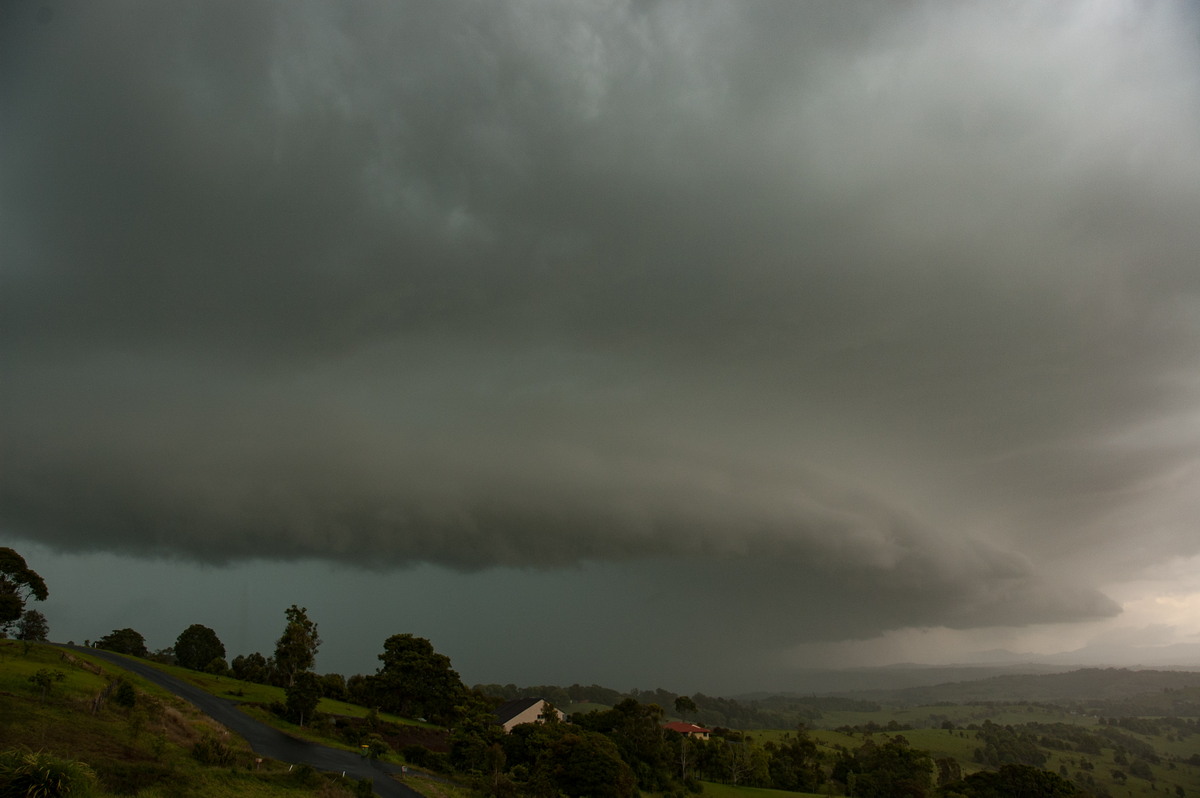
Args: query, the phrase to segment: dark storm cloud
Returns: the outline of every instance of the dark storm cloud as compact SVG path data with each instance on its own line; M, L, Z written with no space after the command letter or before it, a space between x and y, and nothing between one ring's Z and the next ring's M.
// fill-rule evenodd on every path
M1196 488L1200 111L1194 29L1176 6L869 4L291 4L61 4L46 24L20 2L4 13L3 151L4 465L0 502L5 530L56 546L202 559L327 557L377 568L427 561L462 569L629 561L632 579L662 582L665 618L687 614L667 586L701 579L712 588L710 618L791 605L775 628L794 638L834 639L912 625L981 626L1098 618L1116 610L1096 589L1100 575L1193 553Z

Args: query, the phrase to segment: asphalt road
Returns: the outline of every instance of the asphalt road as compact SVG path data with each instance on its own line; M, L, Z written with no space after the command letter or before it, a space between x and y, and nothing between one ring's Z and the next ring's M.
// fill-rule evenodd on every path
M234 701L215 696L191 684L161 671L142 661L99 649L72 647L90 655L102 658L157 684L189 702L235 734L245 739L259 756L293 764L307 764L321 771L342 773L356 779L372 779L374 792L381 798L421 798L420 794L390 776L401 771L398 766L366 759L358 754L293 738L240 712Z

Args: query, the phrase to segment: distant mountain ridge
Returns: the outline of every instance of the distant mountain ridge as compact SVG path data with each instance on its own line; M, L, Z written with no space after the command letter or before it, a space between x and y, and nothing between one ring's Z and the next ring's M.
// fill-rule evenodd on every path
M1029 666L1009 666L1001 668L968 667L958 668L904 668L872 669L845 673L841 676L850 681L873 680L877 686L858 689L826 690L825 694L886 703L913 705L999 701L1062 702L1101 701L1112 702L1165 691L1200 690L1200 669L1189 670L1111 668L1086 668L1067 670L1053 666L1040 666L1040 672L1029 672ZM800 698L804 693L791 692L774 694L782 698ZM766 694L741 697L749 700L770 700ZM903 684L909 680L923 680L924 684ZM931 677L939 679L933 683L928 682Z

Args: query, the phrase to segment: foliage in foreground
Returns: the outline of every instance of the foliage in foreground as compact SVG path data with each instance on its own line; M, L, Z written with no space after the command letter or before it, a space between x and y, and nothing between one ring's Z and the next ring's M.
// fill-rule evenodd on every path
M33 798L85 798L93 793L95 775L90 767L84 763L51 755L41 751L36 752L16 750L0 751L0 798L26 797Z

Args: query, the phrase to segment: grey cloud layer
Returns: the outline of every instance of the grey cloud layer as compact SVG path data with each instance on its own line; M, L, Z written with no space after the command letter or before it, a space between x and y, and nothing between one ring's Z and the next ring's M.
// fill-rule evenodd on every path
M46 25L21 3L3 13L7 71L3 139L5 449L0 508L5 529L59 546L224 559L319 556L381 568L422 560L470 570L501 564L556 568L587 561L667 563L645 579L714 580L714 614L774 605L798 591L842 612L790 614L789 635L834 638L908 625L972 626L1080 619L1116 611L1091 580L1199 549L1194 531L1198 424L1200 99L1193 21L1175 6L1012 5L1003 10L944 4L400 4L206 4L64 4ZM1149 542L1134 553L1123 541L1136 532Z

